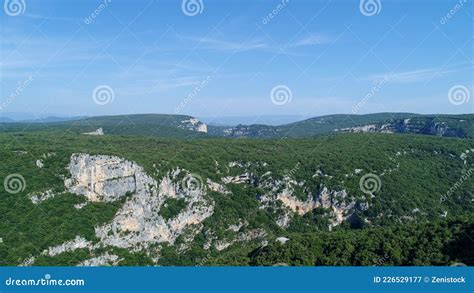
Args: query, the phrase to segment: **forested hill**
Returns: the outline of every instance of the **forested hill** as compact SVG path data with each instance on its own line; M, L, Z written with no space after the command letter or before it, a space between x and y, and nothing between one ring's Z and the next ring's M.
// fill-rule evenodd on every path
M252 137L256 138L291 137L307 137L325 134L347 132L367 132L390 133L407 133L442 136L470 138L474 137L474 114L458 115L423 115L407 113L377 113L379 114L355 115L332 115L317 117L289 124L277 126L257 125L239 125L235 127L218 127L210 128L210 134L229 137Z
M474 114L456 115L423 115L408 113L379 113L363 115L331 115L317 117L289 124L274 126L260 124L254 125L221 126L207 125L194 117L183 115L149 114L141 114L93 117L74 120L50 122L46 120L22 122L0 122L0 132L53 131L75 133L91 133L101 129L100 134L109 135L133 135L184 138L224 137L235 138L303 138L336 133L357 132L365 133L369 132L380 133L403 133L466 138L474 138Z
M80 135L40 132L0 134L0 178L5 181L0 193L0 265L353 265L450 265L458 263L473 264L473 240L474 140L402 134L351 133L308 139L271 140L210 138L206 139L170 139L144 136Z

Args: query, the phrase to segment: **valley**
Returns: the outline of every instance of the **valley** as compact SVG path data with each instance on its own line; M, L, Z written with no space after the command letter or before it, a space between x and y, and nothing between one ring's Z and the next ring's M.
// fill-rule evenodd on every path
M151 135L110 135L106 123L96 123L90 128L103 127L105 135L81 135L55 129L0 133L1 178L17 175L20 181L6 182L0 198L0 265L449 265L459 262L472 265L473 199L474 143L472 139L396 133L334 133L313 138L259 139L212 138L197 130L175 128L176 132L191 131L197 136L188 138L158 137Z

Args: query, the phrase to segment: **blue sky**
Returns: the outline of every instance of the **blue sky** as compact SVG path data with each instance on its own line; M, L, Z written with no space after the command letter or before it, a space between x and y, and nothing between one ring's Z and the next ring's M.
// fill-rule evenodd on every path
M125 0L97 1L5 0L1 17L1 91L0 110L4 112L24 112L74 116L137 113L182 113L200 117L256 115L292 115L313 116L336 113L411 112L426 113L473 113L473 6L471 0L420 1L366 0L375 2L376 14L369 15L359 0L349 1L285 0L273 1L243 0L239 1L195 0L200 12L194 15L182 7L182 1ZM94 89L104 85L113 91L113 97L100 104L94 98ZM452 103L449 98L449 90L460 85L465 91L462 103ZM275 103L271 95L273 89L279 86L288 89L283 103ZM22 12L12 16L12 8L6 8L9 1L19 1Z

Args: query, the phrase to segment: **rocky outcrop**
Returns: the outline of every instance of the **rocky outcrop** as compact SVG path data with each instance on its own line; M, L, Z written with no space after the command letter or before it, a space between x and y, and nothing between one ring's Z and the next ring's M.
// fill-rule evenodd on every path
M36 205L44 201L55 197L55 195L53 191L51 190L47 190L45 191L40 193L34 194L29 195L30 199L31 199L32 203Z
M95 131L83 133L81 134L88 135L99 136L103 136L104 134L104 132L102 128L99 128L95 130Z
M207 187L212 191L217 192L223 194L230 194L230 193L223 185L212 181L213 180L207 179Z
M65 180L65 185L67 190L72 193L83 195L90 201L95 202L110 202L115 201L129 193L149 193L150 186L157 185L155 181L143 171L143 168L132 162L117 157L109 156L93 156L86 154L72 154L68 168L71 177Z
M331 210L333 213L333 225L337 225L341 223L351 215L355 206L355 201L346 201L347 197L347 193L345 190L339 191L331 191L324 187L314 198L310 193L305 201L303 201L293 196L290 189L286 189L277 195L276 199L282 202L284 206L288 208L299 215L303 215L317 208L322 208Z
M89 249L93 246L91 242L79 236L76 236L76 238L70 241L68 241L60 245L53 247L51 247L44 252L42 253L49 256L55 256L65 252L72 251L82 248L89 248Z
M137 250L146 249L150 244L166 242L173 244L177 237L183 233L185 229L191 226L198 225L204 220L213 214L213 203L205 198L205 185L200 188L190 188L181 182L177 182L177 178L185 171L178 168L170 171L159 183L144 172L143 168L135 163L113 156L93 156L86 154L72 154L68 168L72 176L64 182L70 192L84 195L90 201L114 201L129 193L130 197L119 210L111 222L96 228L96 236L100 239L100 243L105 246L113 246ZM158 213L165 199L170 197L183 199L187 205L176 217L166 220Z
M224 240L220 240L215 242L214 246L217 251L221 251L225 249L238 242L246 242L255 240L259 239L263 240L267 235L266 231L262 229L254 229L246 232L242 232L238 234L236 238L233 239L228 241Z
M36 160L36 163L35 163L37 167L41 169L42 168L44 167L44 164L42 159L40 159Z
M78 264L77 266L116 266L122 259L115 255L107 252L102 255L84 261Z
M221 179L223 183L227 184L232 183L234 184L249 183L251 179L251 175L249 173L245 173L237 176L229 176L222 178Z
M196 118L192 118L185 120L181 121L181 125L178 126L179 128L186 129L199 132L206 133L208 132L208 129L206 124L200 121Z
M79 236L72 240L48 249L45 254L51 256L78 249L88 249L92 253L98 248L116 247L125 248L131 251L142 251L148 253L152 259L159 259L159 251L162 244L174 245L179 236L183 236L176 248L179 253L188 249L194 238L204 227L202 222L214 214L214 202L206 193L207 189L222 195L229 194L226 184L251 184L266 193L255 196L261 201L261 208L275 211L277 225L283 228L287 228L294 213L301 216L318 208L323 208L330 211L332 221L331 226L335 226L348 218L355 211L355 203L345 190L335 191L322 186L317 187L318 192L312 193L315 187L308 186L304 181L299 182L291 177L295 175L291 173L280 179L274 179L271 171L257 177L252 168L257 163L229 162L229 168L242 168L242 175L221 177L220 184L209 179L205 181L198 176L178 167L168 171L158 180L146 173L143 167L134 162L116 156L81 154L71 154L67 168L70 174L64 183L67 191L84 196L86 201L75 205L75 209L80 209L91 202L113 202L119 200L125 200L111 221L95 228L95 236L100 240L96 243L92 243ZM223 250L238 242L246 242L258 239L264 241L267 235L265 230L261 229L246 230L248 223L245 219L240 219L225 229L236 234L232 237L219 240L213 231L205 230L206 240L203 246L205 250L213 247L218 251ZM165 218L159 213L168 197L184 201L186 205L179 213L171 218ZM106 253L83 262L79 265L115 265L120 261L116 255ZM51 197L52 192L32 196L32 201L36 203ZM308 197L304 200L295 196L295 188L301 189ZM330 177L319 170L315 175L322 178ZM277 241L284 243L288 240L282 238ZM266 166L266 163L259 163L258 167ZM363 170L357 169L353 173L359 173Z

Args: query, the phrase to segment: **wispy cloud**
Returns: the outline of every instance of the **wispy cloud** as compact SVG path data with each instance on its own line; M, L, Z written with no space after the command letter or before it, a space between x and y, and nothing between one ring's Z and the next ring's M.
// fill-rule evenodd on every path
M290 47L297 47L308 46L321 45L326 44L331 42L330 38L327 37L319 34L313 34L308 36L307 36L300 39L295 42L294 44L290 45Z
M201 38L191 37L186 39L197 42L198 48L205 49L224 51L246 51L260 49L264 49L268 47L267 44L260 40L253 40L246 42L229 41L205 37Z
M51 15L47 16L36 14L27 13L25 16L32 19L44 20L63 21L77 21L80 19L76 18L68 17L57 16L53 16Z
M374 82L378 82L386 78L391 82L396 83L409 83L424 82L429 81L437 77L441 77L450 73L456 72L460 70L458 67L458 69L452 68L448 69L432 68L425 68L421 69L399 72L390 72L382 74L376 74L368 76L366 79Z
M306 47L318 45L322 45L330 43L331 39L326 36L318 34L312 34L296 40L282 48L271 44L267 41L263 39L254 39L244 42L232 40L228 40L206 37L198 38L200 37L189 37L183 38L194 42L198 49L221 51L233 51L237 52L254 51L259 51L271 53L278 53L291 55L294 54L300 56L301 54L297 52L291 52L291 49L302 47Z

